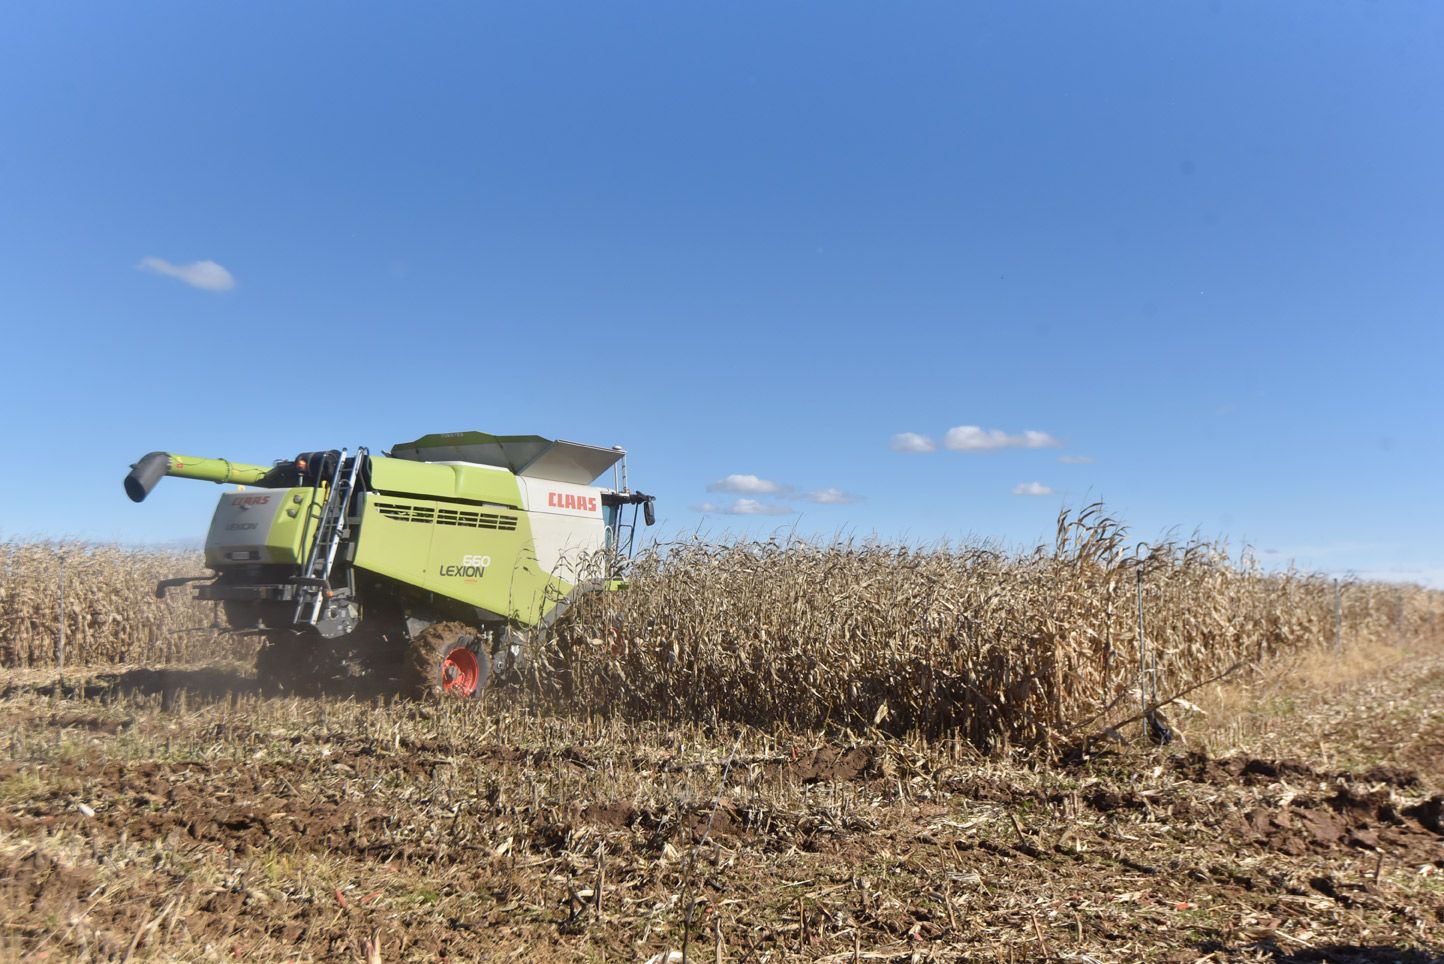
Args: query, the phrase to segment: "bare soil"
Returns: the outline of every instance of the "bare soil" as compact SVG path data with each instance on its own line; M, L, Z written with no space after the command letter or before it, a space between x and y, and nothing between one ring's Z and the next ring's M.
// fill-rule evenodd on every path
M1182 739L1166 748L1110 742L1046 759L984 759L964 744L885 739L876 734L718 732L545 714L502 692L474 702L383 703L350 696L264 699L247 673L231 667L100 672L58 687L41 675L13 674L0 693L0 958L24 960L668 960L799 960L1423 962L1444 960L1444 656L1437 648L1404 652L1324 686L1295 664L1199 700L1209 715L1174 719Z

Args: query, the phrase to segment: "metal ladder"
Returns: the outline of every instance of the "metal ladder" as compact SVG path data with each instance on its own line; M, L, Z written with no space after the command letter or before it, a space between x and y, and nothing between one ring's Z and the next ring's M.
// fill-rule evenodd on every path
M349 531L347 520L356 482L367 456L367 449L361 446L347 469L345 448L340 451L319 521L315 540L298 582L297 606L293 623L315 625L319 619L323 603L331 594L329 579L339 547Z

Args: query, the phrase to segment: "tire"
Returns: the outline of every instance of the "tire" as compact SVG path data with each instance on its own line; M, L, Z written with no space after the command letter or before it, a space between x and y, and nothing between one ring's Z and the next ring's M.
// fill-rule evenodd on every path
M268 639L261 647L257 654L255 669L258 685L266 695L311 695L318 689L318 674L314 647L309 641L302 639Z
M442 622L428 627L411 640L406 669L406 691L416 698L438 696L475 698L484 691L490 679L491 671L490 656L481 633L469 626L458 622Z

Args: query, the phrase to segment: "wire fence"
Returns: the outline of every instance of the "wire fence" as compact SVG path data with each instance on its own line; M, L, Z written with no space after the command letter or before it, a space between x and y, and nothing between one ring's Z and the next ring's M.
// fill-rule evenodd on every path
M1416 639L1439 639L1440 619L1444 604L1444 594L1412 585L1393 585L1332 578L1328 599L1332 620L1331 646L1335 658L1343 658L1346 652L1346 600L1353 588L1352 628L1360 635L1377 642L1385 638L1394 645L1401 645ZM1145 566L1136 570L1137 659L1134 676L1144 727L1151 725L1167 687L1160 678L1159 647L1150 639L1148 629L1149 610ZM1424 604L1418 607L1416 625L1410 625L1408 614L1410 596L1423 596ZM1261 647L1259 656L1271 655Z

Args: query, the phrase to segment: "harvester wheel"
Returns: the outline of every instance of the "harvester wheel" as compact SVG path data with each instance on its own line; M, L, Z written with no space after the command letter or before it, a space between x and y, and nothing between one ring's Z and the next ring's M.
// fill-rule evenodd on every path
M315 654L312 646L303 640L285 639L265 641L257 653L255 670L258 683L263 692L269 695L298 695L311 694L316 690L319 680Z
M442 622L428 627L412 639L409 654L409 688L414 695L419 697L434 694L444 696L476 697L485 689L490 677L490 655L483 643L484 637L474 628L458 622Z

